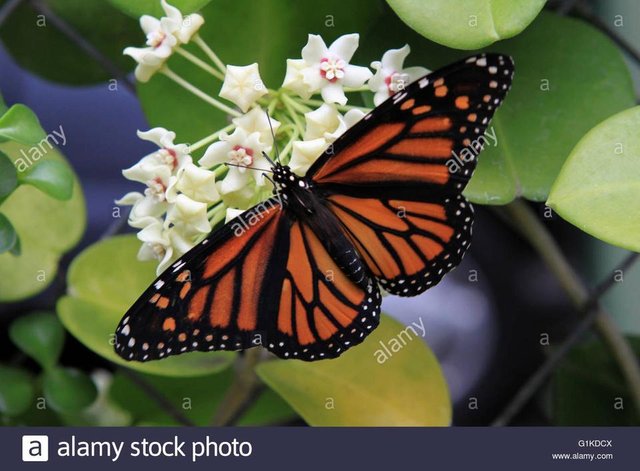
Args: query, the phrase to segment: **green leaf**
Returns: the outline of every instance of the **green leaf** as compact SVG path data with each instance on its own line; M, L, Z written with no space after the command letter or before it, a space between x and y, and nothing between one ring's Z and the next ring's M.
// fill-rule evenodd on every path
M166 378L148 375L140 375L140 379L153 388L196 425L203 426L209 425L214 414L232 382L234 374L232 368L219 373L195 378ZM116 372L111 391L111 399L120 407L126 410L133 416L135 424L153 423L157 425L179 425L167 412L165 408L161 406L126 375ZM239 425L271 425L289 422L297 417L289 405L271 390L265 389L239 420Z
M555 372L552 383L553 417L556 425L569 426L617 426L640 425L640 411L636 410L626 382L610 352L600 341L589 341L574 348ZM640 360L640 337L628 337L630 343Z
M427 2L420 0L386 0L396 13L406 24L425 37L435 42L452 48L463 49L475 49L487 46L499 40L512 37L520 33L534 20L545 4L547 0L431 0Z
M465 193L472 201L490 204L506 204L519 195L534 201L545 201L553 183L570 151L586 132L605 118L633 105L635 101L633 88L625 61L615 44L596 29L579 20L544 13L530 28L514 39L499 45L494 49L511 54L515 58L516 70L512 89L492 122L498 141L497 147L490 146L480 157L478 168Z
M42 140L46 138L46 134L42 128L36 115L27 106L20 104L15 104L0 117L0 142L11 140L22 144L31 145L36 145Z
M32 166L24 173L19 174L19 179L21 183L31 185L52 197L59 200L65 201L70 199L73 191L74 177L72 172L68 166L62 162L49 160L40 162Z
M17 416L25 412L31 404L34 394L34 387L32 378L26 371L16 368L0 365L0 413L9 416Z
M17 171L11 160L2 152L0 152L0 203L10 194L14 191L18 184L17 177Z
M63 254L76 245L83 233L86 219L84 198L78 180L74 177L73 197L67 201L58 201L30 186L24 185L19 186L2 205L2 211L11 221L21 241L21 254L18 258L8 254L0 255L0 296L0 301L15 301L29 297L45 289L55 278L59 259ZM28 147L9 142L0 145L0 150L5 152L19 167L28 157ZM42 156L40 161L52 160L66 163L63 156L54 149L50 149Z
M640 214L640 117L640 107L634 107L609 118L595 127L584 136L572 151L553 186L547 202L559 215L584 231L608 243L632 250L640 253L640 219L632 215Z
M33 2L24 2L12 13L11 20L4 23L0 33L0 38L8 51L20 66L48 80L75 85L96 83L114 79L113 74L105 70L102 64L88 55L78 44L59 31L53 17L33 8ZM144 46L144 35L137 21L122 13L106 1L66 0L48 0L45 4L80 37L123 71L133 70L134 62L121 54L126 46Z
M41 367L45 369L53 367L58 361L64 345L64 329L55 315L48 312L37 312L21 317L12 322L9 328L9 336L13 343L25 353L39 363Z
M489 132L495 131L497 147L491 138L479 158L478 166L464 194L473 202L483 204L506 204L519 196L536 201L545 201L553 183L571 150L587 131L603 120L635 103L633 88L625 61L616 45L596 29L582 21L543 12L528 29L513 39L502 41L488 50L509 54L515 59L515 74L512 88L490 124ZM379 23L362 41L363 53L380 57L383 50L409 43L412 48L407 65L423 65L433 70L472 54L442 47L422 38L407 28L399 21L386 20Z
M215 51L223 62L234 65L259 64L261 76L267 86L276 89L283 83L286 67L286 59L299 57L310 33L320 33L328 44L341 34L366 30L380 15L380 8L369 0L350 0L348 10L342 0L323 0L321 15L315 2L300 2L296 0L218 0L206 6L201 12L206 21L199 34ZM225 114L193 95L162 75L156 75L147 83L138 85L138 92L142 106L151 126L162 126L177 132L178 142L195 142L228 124ZM221 87L221 82L178 55L174 55L168 63L172 70L208 94L216 97ZM206 56L195 45L187 45L187 49L205 60ZM263 41L256 48L256 38L269 38ZM238 34L241 30L252 34ZM335 26L327 27L332 21Z
M68 271L67 280L69 295L61 298L57 305L57 311L61 321L68 331L87 347L108 360L138 371L166 376L197 376L219 371L229 366L235 356L234 352L193 352L171 357L157 361L143 362L129 362L122 359L114 352L113 343L115 328L127 310L155 278L155 262L139 262L136 256L141 243L135 236L127 235L103 240L87 248L74 259Z
M43 391L48 405L58 412L67 413L79 412L92 404L95 400L97 396L97 389L94 383L88 375L76 369L56 367L45 371L43 377Z
M17 248L19 253L19 239L17 234L13 226L9 220L4 214L0 213L0 254L7 252L11 252L13 255Z
M263 381L284 398L310 425L319 426L445 426L450 424L452 411L447 386L436 358L419 336L408 328L389 317L383 317L381 324L362 344L353 348L337 359L310 363L297 360L275 360L258 365L256 371ZM398 350L389 354L385 353L385 348Z
M145 14L159 18L165 15L160 0L137 0L133 2L130 0L108 0L112 5L124 13L136 19ZM169 0L168 3L177 8L185 15L198 11L212 1L210 0Z

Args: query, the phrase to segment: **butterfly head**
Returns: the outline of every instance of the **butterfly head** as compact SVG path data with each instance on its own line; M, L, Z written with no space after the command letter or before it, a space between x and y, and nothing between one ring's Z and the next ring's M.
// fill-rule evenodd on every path
M278 164L280 163L275 163L273 167L273 179L281 191L299 189L309 189L309 182L303 177L296 175L289 166Z

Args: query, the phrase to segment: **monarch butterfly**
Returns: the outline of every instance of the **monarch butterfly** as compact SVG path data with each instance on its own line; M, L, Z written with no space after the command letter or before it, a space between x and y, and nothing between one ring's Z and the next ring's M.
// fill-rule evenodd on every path
M261 345L279 357L311 361L336 357L363 340L379 323L381 299L379 285L391 294L413 297L439 282L446 273L458 265L469 244L472 228L473 208L461 194L475 166L488 123L510 87L514 69L510 56L480 53L421 78L389 98L345 133L314 163L303 178L296 175L285 165L273 164L274 195L213 232L159 276L126 313L116 329L115 351L126 360L148 361L189 351L240 350Z

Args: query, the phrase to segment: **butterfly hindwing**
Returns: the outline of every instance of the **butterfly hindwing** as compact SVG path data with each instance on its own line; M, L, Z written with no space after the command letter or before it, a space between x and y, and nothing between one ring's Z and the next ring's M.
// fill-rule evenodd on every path
M459 62L418 80L380 105L333 144L309 170L308 175L330 209L340 222L372 272L386 290L394 294L408 296L415 295L438 283L443 276L459 263L469 244L473 219L473 208L461 194L475 168L477 156L488 141L484 135L490 120L509 88L513 73L513 62L509 57L495 54L482 54Z
M281 293L276 327L277 338L267 347L282 358L298 358L310 361L338 356L352 346L358 344L379 324L381 297L375 281L347 238L340 232L328 233L326 229L312 226L298 220L291 225L289 255L286 264L286 273ZM332 250L328 250L320 239L331 239Z

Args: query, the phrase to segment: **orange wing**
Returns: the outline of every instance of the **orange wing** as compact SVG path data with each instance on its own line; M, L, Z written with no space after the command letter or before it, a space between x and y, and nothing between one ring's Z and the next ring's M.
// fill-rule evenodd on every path
M286 242L286 219L278 200L273 198L258 205L215 232L161 274L125 315L116 330L116 352L125 359L144 361L189 351L232 350L244 349L260 344L261 334L268 329L268 317L275 315L277 307L269 296L273 283L269 268L278 264L277 255Z
M307 175L333 214L337 217L368 267L386 290L395 294L407 296L415 295L438 283L443 276L459 263L470 242L474 210L461 194L473 172L479 153L489 140L484 134L494 113L510 88L514 67L510 57L494 54L480 54L437 71L415 82L383 103L341 137L312 166Z
M328 206L341 222L348 235L371 271L385 289L391 293L403 296L412 296L420 293L439 282L444 275L459 263L470 242L473 212L472 206L461 196L430 203L400 199L386 200L363 198L335 194L327 197Z
M473 173L479 152L490 141L484 135L494 113L504 98L511 84L514 67L510 57L496 54L481 54L459 62L419 79L381 104L337 140L310 168L307 175L313 182L334 192L342 192L357 189L373 198L383 192L391 197L398 188L413 189L421 200L424 192L459 194Z
M267 347L279 356L286 358L298 358L310 361L338 356L350 347L359 343L378 325L381 299L377 286L364 267L346 238L338 243L346 250L345 264L355 268L350 271L361 275L349 277L333 258L308 225L296 221L291 225L289 251L284 282L282 288L276 328L277 338Z
M345 235L337 237L340 248L339 260L350 268L336 262L306 223L292 221L274 197L244 213L217 231L162 273L125 315L116 329L115 351L126 360L146 361L191 351L239 350L261 345L283 358L296 358L309 361L335 357L362 340L378 323L380 308L380 292ZM360 272L359 276L347 276L345 268L349 274Z

